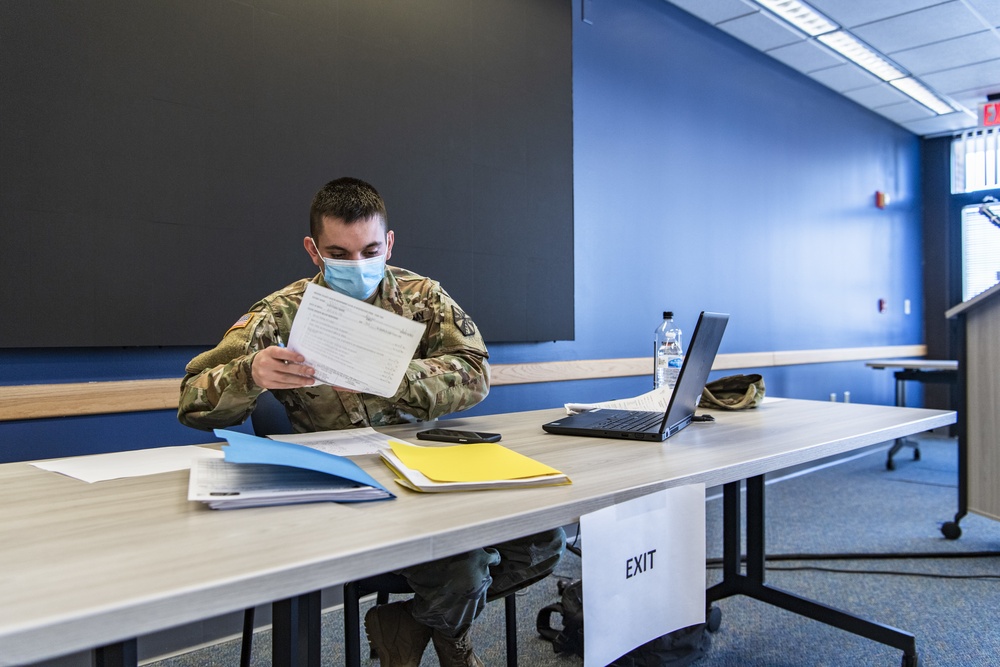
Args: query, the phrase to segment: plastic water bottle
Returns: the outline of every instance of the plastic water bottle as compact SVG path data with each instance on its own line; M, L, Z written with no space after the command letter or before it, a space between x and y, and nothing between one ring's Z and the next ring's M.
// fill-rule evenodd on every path
M663 321L656 329L654 333L654 388L667 386L672 390L675 384L683 362L683 352L681 342L681 331L673 321L673 313L666 310L663 314Z

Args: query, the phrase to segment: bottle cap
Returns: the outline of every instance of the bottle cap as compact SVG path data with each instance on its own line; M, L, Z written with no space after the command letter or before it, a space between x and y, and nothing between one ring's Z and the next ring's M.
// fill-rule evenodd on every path
M673 311L664 311L663 314L663 319L672 319L673 315Z

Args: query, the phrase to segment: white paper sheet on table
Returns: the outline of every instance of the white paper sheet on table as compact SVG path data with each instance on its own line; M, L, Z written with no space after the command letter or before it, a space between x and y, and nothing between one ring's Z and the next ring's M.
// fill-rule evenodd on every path
M365 454L377 454L381 450L389 447L390 438L376 431L370 427L314 432L310 433L269 435L269 439L308 446L325 452L343 456L351 456Z
M611 506L581 517L580 528L585 544L582 554L583 606L586 621L584 667L599 667L608 664L634 648L664 634L705 620L705 484L695 484L672 488Z
M305 294L293 321L287 347L303 355L307 364L316 369L316 378L326 384L385 397L394 396L425 329L424 325L313 283L307 283Z
M568 415L587 411L597 408L633 410L643 410L655 412L664 412L672 394L672 387L664 386L635 397L596 403L568 403L564 405Z
M662 387L635 397L596 403L569 403L563 404L568 414L574 414L591 410L596 408L634 410L643 410L655 412L661 412L665 411L672 394L672 388ZM761 403L777 402L785 399L776 397L765 396Z
M90 483L114 479L149 475L172 471L190 469L193 460L201 458L222 458L222 451L193 445L144 449L39 461L30 464L38 468L58 473Z

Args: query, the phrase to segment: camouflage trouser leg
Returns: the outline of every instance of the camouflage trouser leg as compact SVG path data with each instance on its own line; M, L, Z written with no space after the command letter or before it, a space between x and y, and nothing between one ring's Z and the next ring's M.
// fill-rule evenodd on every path
M498 598L526 583L541 579L553 570L561 557L565 544L565 535L561 528L552 530L404 569L399 572L406 577L415 594L411 613L417 621L450 636L458 636L465 632L484 607L488 598Z

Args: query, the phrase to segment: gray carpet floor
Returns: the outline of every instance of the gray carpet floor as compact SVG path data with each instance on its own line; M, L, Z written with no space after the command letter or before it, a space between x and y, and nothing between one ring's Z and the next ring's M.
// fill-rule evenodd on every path
M1000 556L953 557L976 552L1000 552L1000 523L972 515L963 518L961 539L945 540L939 524L952 519L957 509L956 445L953 439L929 435L920 437L921 460L914 461L908 447L897 455L895 471L885 469L886 446L821 469L770 479L767 488L767 552L770 557L827 554L901 554L895 559L802 560L777 558L768 564L767 583L916 635L921 667L1000 665ZM899 666L902 652L744 597L721 600L722 621L707 656L697 663L701 667ZM557 655L535 632L535 616L540 608L557 599L556 579L579 577L580 559L569 553L554 576L522 592L518 597L519 661L523 667L582 666L581 658ZM505 665L503 604L491 603L477 623L474 634L477 650L488 666ZM158 667L227 666L239 664L239 641L230 641L149 664ZM343 665L342 612L335 608L323 618L323 665ZM707 543L710 560L721 556L722 499L712 489L707 504ZM270 662L270 633L264 629L255 634L253 665L262 666ZM710 566L706 576L708 585L720 580L721 572ZM433 650L427 650L421 667L437 665ZM943 557L917 559L906 554L938 554Z
M960 554L1000 552L1000 523L970 514L961 521L962 535L957 541L943 538L939 524L952 520L957 509L957 447L953 439L926 437L920 439L921 460L912 461L912 450L905 448L896 457L896 471L886 471L884 450L802 476L774 483L767 486L767 554L939 554L948 558L901 558L893 560L790 561L772 560L766 575L769 584L915 634L921 667L1000 665L1000 557L954 558ZM900 665L902 652L755 601L737 597L720 601L723 620L708 657L698 664L708 666L823 666ZM709 504L709 553L721 556L721 519L721 501ZM716 569L708 571L709 584L722 577ZM834 572L787 568L817 567L840 570Z

